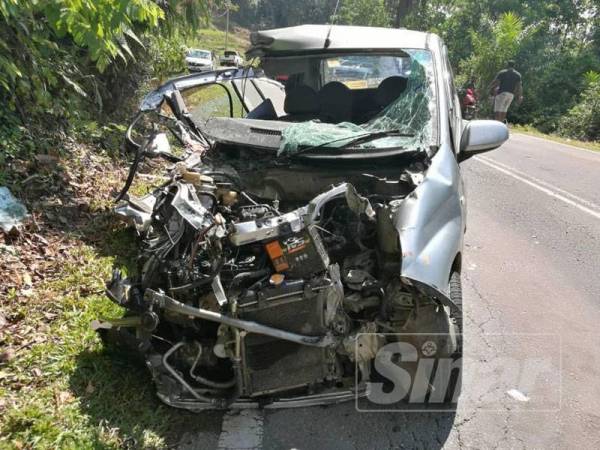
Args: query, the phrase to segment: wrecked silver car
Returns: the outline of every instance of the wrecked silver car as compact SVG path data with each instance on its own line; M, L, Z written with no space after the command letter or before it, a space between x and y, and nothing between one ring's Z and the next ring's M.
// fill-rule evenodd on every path
M509 136L506 127L499 122L462 120L444 44L436 35L403 30L333 26L304 26L255 33L247 58L258 58L261 68L231 69L176 78L146 96L126 138L136 155L116 210L136 227L140 237L139 271L126 278L116 269L106 294L128 311L122 319L98 321L94 327L143 355L163 402L192 410L246 406L289 407L339 402L363 395L370 381L382 380L373 363L385 343L409 340L419 349L431 342L437 353L459 361L462 353L462 303L460 277L466 205L458 161L501 145ZM127 194L141 159L161 156L172 163L166 183L141 199ZM455 401L460 390L460 374L455 374L447 392L434 394L438 402ZM434 395L432 384L426 381L423 402Z

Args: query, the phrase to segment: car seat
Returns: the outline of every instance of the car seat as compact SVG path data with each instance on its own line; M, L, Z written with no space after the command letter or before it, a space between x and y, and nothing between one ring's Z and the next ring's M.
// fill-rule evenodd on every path
M314 119L318 116L319 110L319 102L317 93L314 89L306 85L298 85L290 90L287 94L284 101L284 110L286 115L281 117L280 120L295 122L304 121Z
M319 117L323 122L332 123L338 123L352 120L353 95L351 91L347 86L342 83L337 81L333 81L326 84L319 90L318 97L320 109Z

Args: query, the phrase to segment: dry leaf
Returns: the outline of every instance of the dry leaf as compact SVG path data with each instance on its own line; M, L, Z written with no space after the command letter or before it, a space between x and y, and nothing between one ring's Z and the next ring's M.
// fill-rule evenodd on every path
M0 354L0 363L5 363L9 362L14 359L15 355L14 349L10 348L8 348L8 349L1 353Z
M73 396L70 391L61 391L55 393L55 400L58 406L61 406L70 402L73 400Z
M28 288L32 286L32 280L30 275L28 272L24 272L22 276L23 281L23 285Z

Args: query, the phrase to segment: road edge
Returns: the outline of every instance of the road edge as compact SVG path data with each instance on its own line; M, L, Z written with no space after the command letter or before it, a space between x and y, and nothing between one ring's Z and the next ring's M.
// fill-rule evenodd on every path
M519 135L528 137L550 143L569 148L587 152L593 154L600 155L600 150L593 150L578 146L564 143L560 142L550 139L531 134L525 133L527 132L509 130L510 135Z

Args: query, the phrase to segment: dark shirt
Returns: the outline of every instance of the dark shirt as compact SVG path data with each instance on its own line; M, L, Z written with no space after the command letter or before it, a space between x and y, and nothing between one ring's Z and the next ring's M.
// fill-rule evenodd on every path
M499 82L499 88L498 93L508 92L514 94L517 86L521 81L521 74L513 69L506 69L499 72L496 78Z

